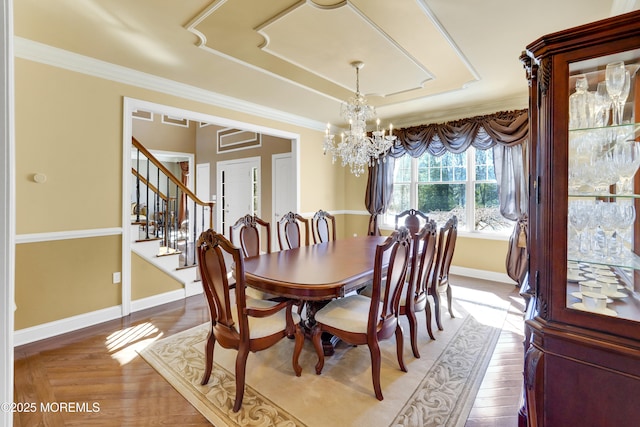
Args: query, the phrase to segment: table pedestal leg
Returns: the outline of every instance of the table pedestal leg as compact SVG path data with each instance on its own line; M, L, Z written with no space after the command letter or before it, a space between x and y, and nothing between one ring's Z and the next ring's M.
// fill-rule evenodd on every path
M315 313L320 309L326 305L329 301L308 301L305 303L306 309L306 319L301 319L301 325L304 333L307 338L311 338L311 331L316 322L315 319ZM329 333L323 332L321 336L322 344L325 357L326 356L330 356L334 354L335 346L340 340L339 338Z

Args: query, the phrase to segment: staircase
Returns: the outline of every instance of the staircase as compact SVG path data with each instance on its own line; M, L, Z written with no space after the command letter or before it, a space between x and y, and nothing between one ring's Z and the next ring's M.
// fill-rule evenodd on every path
M131 219L131 251L135 253L183 285L185 290L185 297L202 293L196 255L194 250L199 234L207 228L212 228L213 203L201 201L170 171L139 142L133 137L132 142L135 158L132 162L132 171L135 193L132 197L134 209Z
M163 246L163 240L158 238L145 238L144 225L131 224L131 234L134 238L131 244L131 251L135 253L167 274L179 282L183 284L187 297L195 294L202 293L199 271L196 264L187 261L187 265L185 268L185 255L190 256L192 252L192 248L186 251L166 246ZM135 239L136 235L140 238ZM180 242L179 247L183 246Z

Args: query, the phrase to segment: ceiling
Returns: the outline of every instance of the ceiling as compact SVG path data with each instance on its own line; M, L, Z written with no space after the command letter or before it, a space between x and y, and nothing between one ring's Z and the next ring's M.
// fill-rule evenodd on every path
M546 34L640 8L640 0L348 0L135 0L14 0L14 29L17 36L189 85L208 91L322 123L344 124L339 115L342 101L352 96L356 89L356 72L350 63L361 60L365 64L359 75L359 89L375 107L382 121L398 127L437 122L504 110L527 108L527 82L519 57L526 45Z

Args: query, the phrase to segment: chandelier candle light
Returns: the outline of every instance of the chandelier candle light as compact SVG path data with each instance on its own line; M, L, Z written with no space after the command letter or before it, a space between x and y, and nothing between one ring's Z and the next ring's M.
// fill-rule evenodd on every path
M376 117L375 108L369 105L366 98L359 92L359 70L364 67L364 62L356 61L350 64L356 69L356 91L354 96L342 104L341 114L349 123L349 130L341 134L339 144L335 140L335 136L330 131L331 125L327 124L323 146L324 154L331 153L334 164L337 158L341 158L342 166L349 165L351 172L357 177L364 173L366 166L373 166L392 146L396 138L392 133L394 127L390 124L388 136L385 129L380 130L380 120L376 119L376 130L371 132L371 136L367 135L367 120Z

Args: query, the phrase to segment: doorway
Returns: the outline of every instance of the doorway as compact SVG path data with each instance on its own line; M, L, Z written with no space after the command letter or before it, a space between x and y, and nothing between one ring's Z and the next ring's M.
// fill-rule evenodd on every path
M235 160L217 162L216 170L217 176L217 189L218 201L216 209L217 215L217 229L222 231L225 236L229 239L229 227L235 223L238 219L248 214L260 216L260 209L261 203L260 190L261 184L260 157L255 157Z
M299 207L299 157L300 135L295 133L233 120L200 112L186 110L173 107L125 97L123 109L123 186L122 195L123 199L122 228L122 315L125 316L131 313L131 246L133 238L131 228L127 225L130 221L130 198L132 193L131 166L133 115L140 111L144 111L172 117L178 117L191 121L197 121L203 126L207 124L215 124L222 127L236 128L284 139L291 140L291 152L292 164L289 179L293 189L293 203L297 211ZM218 195L215 209L217 210L221 199ZM196 149L195 161L198 162L198 154ZM230 114L237 114L231 110ZM270 179L267 185L271 185ZM264 192L269 191L263 188Z

